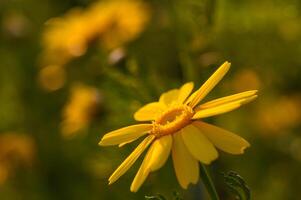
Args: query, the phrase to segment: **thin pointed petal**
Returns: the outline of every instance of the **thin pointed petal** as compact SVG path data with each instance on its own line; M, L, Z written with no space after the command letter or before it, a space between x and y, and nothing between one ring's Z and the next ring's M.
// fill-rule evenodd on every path
M155 120L157 116L161 114L164 110L166 108L164 104L159 102L154 102L146 105L139 109L134 115L134 119L138 121L146 121Z
M209 117L221 114L228 112L229 112L238 108L242 105L241 104L235 103L230 103L228 104L219 106L211 108L205 109L198 111L194 114L193 119L197 119Z
M205 164L209 164L213 161L218 157L218 153L214 146L213 145L201 131L196 127L192 125L189 125L182 129L181 134L185 145L194 158Z
M218 148L225 152L232 154L242 154L246 148L250 146L250 145L246 140L239 136L228 131L204 122L198 121L192 123L199 128L202 132L202 133L206 135L211 142Z
M203 104L202 104L196 108L196 110L205 109L205 108L209 108L221 105L223 104L232 102L243 99L253 96L257 93L257 90L250 90L252 91L248 91L232 95L220 98L207 102Z
M172 152L173 164L175 171L176 176L178 181L182 188L187 189L188 185L191 183L196 184L199 178L199 166L198 162L191 154L186 147L184 143L180 132L173 134L173 141Z
M185 101L192 91L194 86L193 82L189 82L185 84L180 88L178 98L178 102L181 104Z
M113 183L120 178L123 174L127 172L128 170L135 162L144 151L154 139L155 138L153 135L149 135L151 136L146 137L136 148L124 161L114 172L110 177L109 180L109 184L111 184Z
M147 177L149 173L158 169L163 166L167 159L170 153L172 144L172 138L170 135L166 135L168 136L165 136L155 140L149 149L146 156L145 157L142 164L137 173L133 181L130 189L132 192L136 192L141 186Z
M130 190L132 192L137 192L146 179L150 172L150 170L148 167L147 169L148 163L152 155L153 148L151 148L152 146L148 149L148 151L134 179L131 185Z
M228 62L226 62L222 64L207 81L194 93L192 94L190 99L187 101L188 105L189 105L193 108L212 90L219 82L229 70L231 64Z
M130 143L131 143L137 139L134 139L126 142L124 142L119 144L118 147L120 147L120 148Z
M225 113L229 112L238 108L242 105L248 103L258 97L256 96L258 95L253 95L253 96L243 99L242 99L228 103L222 104L218 106L207 108L199 110L197 108L195 115L194 113L193 119L197 119L209 117Z
M122 128L108 133L104 135L102 139L99 143L99 145L104 146L115 145L137 139L142 136L144 135L152 129L153 125L151 124L137 124L139 125L134 125Z

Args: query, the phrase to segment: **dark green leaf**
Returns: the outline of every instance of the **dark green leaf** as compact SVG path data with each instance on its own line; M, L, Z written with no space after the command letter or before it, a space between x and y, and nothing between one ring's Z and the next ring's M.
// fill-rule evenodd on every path
M239 200L250 200L251 198L251 193L249 188L246 184L244 180L238 173L231 171L225 174L223 173L224 178L225 182L230 190L230 191L236 195Z

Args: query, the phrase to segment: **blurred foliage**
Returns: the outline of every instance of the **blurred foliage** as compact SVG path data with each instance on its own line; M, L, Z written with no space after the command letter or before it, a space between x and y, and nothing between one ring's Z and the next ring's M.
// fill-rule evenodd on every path
M224 184L219 172L233 169L243 176L250 187L253 199L276 200L297 200L301 194L300 188L301 146L300 125L301 111L301 57L301 2L296 0L229 1L217 0L143 0L139 1L47 0L0 0L0 196L2 200L29 199L33 200L68 199L143 199L146 194L162 194L168 199L172 199L171 191L179 191L183 199L208 199L201 183L182 191L177 182L170 162L159 171L151 175L138 193L134 194L129 191L129 185L137 169L137 165L114 185L107 186L107 178L136 145L127 145L121 148L101 148L96 145L104 133L134 122L132 115L141 105L156 99L160 93L190 80L200 85L224 60L232 61L232 69L223 82L209 95L208 99L251 89L259 89L259 98L253 103L237 111L207 120L245 137L252 145L244 155L237 157L221 153L220 159L213 163L214 181L222 199L231 199Z

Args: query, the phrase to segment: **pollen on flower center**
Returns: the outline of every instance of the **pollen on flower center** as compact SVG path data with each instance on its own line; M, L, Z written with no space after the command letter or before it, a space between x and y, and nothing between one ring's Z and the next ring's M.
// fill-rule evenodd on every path
M182 106L172 107L173 108L167 110L158 117L153 123L153 128L151 132L151 134L153 134L158 137L160 137L166 135L175 133L190 123L191 123L191 119L194 113L191 107L184 105L180 105Z

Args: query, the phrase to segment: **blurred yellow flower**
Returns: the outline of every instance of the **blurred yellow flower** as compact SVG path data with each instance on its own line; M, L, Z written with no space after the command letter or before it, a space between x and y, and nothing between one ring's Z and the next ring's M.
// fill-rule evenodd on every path
M205 164L209 164L219 156L216 148L232 154L242 154L245 148L250 146L248 142L242 138L230 132L198 120L208 117L225 113L234 110L256 98L256 90L248 91L221 98L199 105L199 103L215 86L223 77L230 68L230 63L225 62L200 88L191 95L193 88L193 82L185 83L180 89L174 89L162 94L158 102L150 103L141 108L134 114L134 118L138 121L153 121L150 123L145 123L130 126L113 131L103 136L99 144L102 146L117 145L122 146L135 140L144 135L149 134L125 160L109 178L109 184L113 183L118 179L129 169L148 146L151 145L131 185L131 191L136 192L146 179L150 172L157 170L163 166L171 151L175 171L178 181L183 188L187 188L190 183L197 183L199 176L199 161Z
M118 47L129 41L133 40L142 32L149 17L149 11L146 5L140 1L136 0L112 0L98 2L84 10L76 9L72 10L63 17L49 20L43 36L44 55L46 62L53 64L63 65L74 57L80 56L84 54L88 48L88 44L98 38L102 46L106 49L110 49Z
M76 85L72 87L70 99L66 105L63 110L63 120L61 125L61 129L63 136L67 137L71 137L79 131L87 127L96 109L96 107L99 101L99 94L96 88L83 85Z
M0 184L2 184L6 181L9 176L13 175L15 167L22 166L29 167L33 165L35 154L35 145L33 139L28 136L15 133L4 133L0 135Z
M83 55L85 51L86 39L85 29L83 29L84 24L84 20L82 16L81 17L82 12L78 9L74 9L61 18L55 18L51 19L46 23L46 27L42 36L42 42L43 48L42 57L44 62L48 64L65 65L71 58Z
M39 84L44 90L49 91L54 91L60 89L64 85L66 77L65 70L63 67L56 65L50 65L48 66L43 68L39 71L38 80Z

